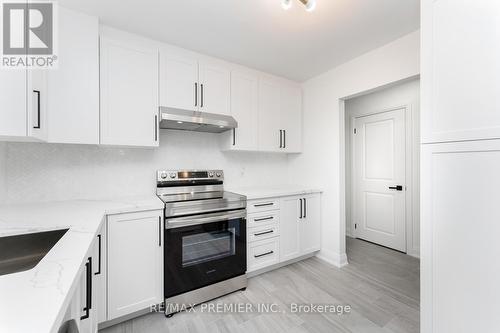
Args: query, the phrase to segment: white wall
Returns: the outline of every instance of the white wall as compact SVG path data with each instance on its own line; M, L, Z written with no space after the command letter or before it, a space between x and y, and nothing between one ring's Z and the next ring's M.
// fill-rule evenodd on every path
M218 168L225 170L226 184L230 187L285 184L287 180L287 157L283 155L258 153L221 152L217 134L160 130L160 148L154 149L123 148L35 143L6 143L7 202L62 200L80 198L104 198L155 193L155 173L157 169L169 168L174 169L185 168L189 169ZM0 172L2 155L0 149Z
M344 139L343 98L367 91L404 79L415 76L419 74L419 32L417 31L348 62L304 83L304 115L303 154L290 157L290 171L291 179L310 186L319 187L324 190L322 198L322 249L319 256L336 265L340 266L346 263L345 246L345 217L343 197L344 190L344 178L343 143Z
M411 138L411 149L408 153L412 164L407 166L410 182L405 183L408 189L407 216L407 226L406 230L407 242L407 253L414 256L419 256L420 239L419 208L419 158L420 146L419 123L420 97L420 79L411 79L374 92L350 99L345 101L345 129L346 155L345 166L346 176L345 180L346 184L346 202L345 206L346 216L346 235L352 235L351 227L353 223L351 219L351 153L351 140L352 136L351 127L351 117L358 117L364 115L372 114L393 108L403 106L407 106L410 111L408 115L412 117L407 123L411 123L411 127L407 129Z

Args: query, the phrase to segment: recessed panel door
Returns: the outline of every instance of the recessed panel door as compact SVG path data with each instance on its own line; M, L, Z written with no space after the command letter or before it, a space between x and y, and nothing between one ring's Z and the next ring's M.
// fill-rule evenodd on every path
M401 251L406 251L405 236L405 109L396 110L357 118L355 122L354 149L354 205L355 233L356 237Z

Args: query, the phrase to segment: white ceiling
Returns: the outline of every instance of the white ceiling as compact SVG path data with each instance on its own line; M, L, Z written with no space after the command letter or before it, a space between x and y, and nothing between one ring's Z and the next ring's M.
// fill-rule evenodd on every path
M387 43L419 28L419 0L318 0L315 12L306 12L298 0L293 0L293 7L287 11L281 9L281 0L58 0L61 5L99 16L102 23L216 57L300 81L306 80L348 60Z

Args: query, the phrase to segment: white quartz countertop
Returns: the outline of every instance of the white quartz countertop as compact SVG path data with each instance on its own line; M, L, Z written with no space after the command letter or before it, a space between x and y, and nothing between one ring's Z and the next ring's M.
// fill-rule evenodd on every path
M293 185L283 185L284 186L261 187L263 186L255 187L227 188L228 191L247 196L247 200L262 199L277 197L299 195L304 195L316 193L321 193L323 190L311 188Z
M70 229L32 270L0 276L0 332L19 333L33 333L57 332L78 282L77 278L83 270L90 248L97 235L106 215L149 210L163 209L164 205L156 196L122 198L110 200L81 200L41 203L6 205L0 205L0 237L60 229Z

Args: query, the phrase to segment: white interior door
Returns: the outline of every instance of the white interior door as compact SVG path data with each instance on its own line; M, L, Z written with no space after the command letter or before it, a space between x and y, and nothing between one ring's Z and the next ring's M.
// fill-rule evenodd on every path
M366 240L401 251L406 252L405 227L405 109L399 109L373 115L355 118L354 153L354 208L355 236Z

